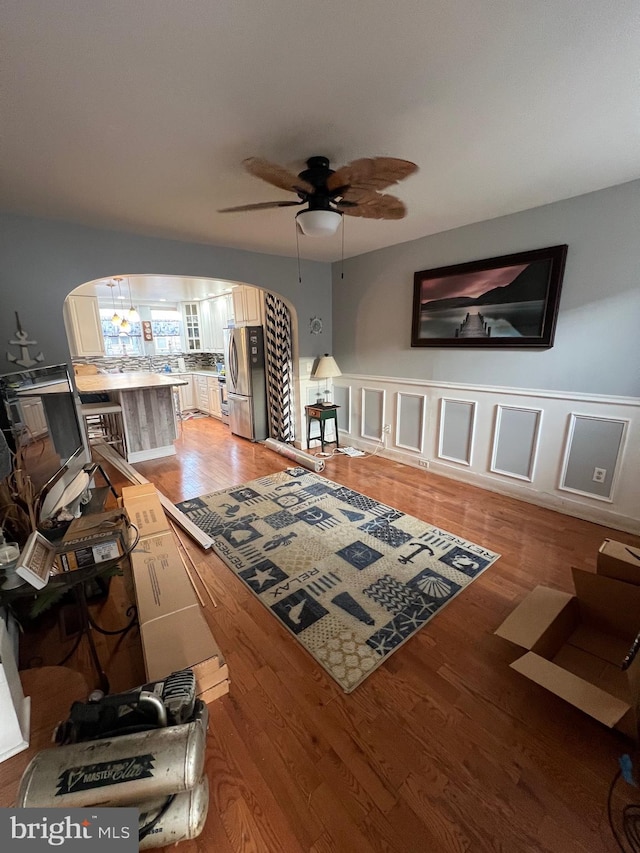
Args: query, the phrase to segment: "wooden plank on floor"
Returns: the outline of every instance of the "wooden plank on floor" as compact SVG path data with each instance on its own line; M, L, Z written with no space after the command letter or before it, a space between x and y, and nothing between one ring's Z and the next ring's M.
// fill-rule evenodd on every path
M199 528L162 493L158 490L159 500L165 511L194 541L204 549L210 549L213 545L213 540ZM96 442L92 447L95 452L133 483L140 484L151 482L137 471L122 457L118 454L107 444L103 442Z

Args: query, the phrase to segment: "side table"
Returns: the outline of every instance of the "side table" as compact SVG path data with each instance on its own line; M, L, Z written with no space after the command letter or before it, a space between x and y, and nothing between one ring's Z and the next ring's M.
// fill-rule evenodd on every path
M336 447L339 447L337 411L340 407L334 403L324 404L319 403L305 406L307 424L307 448L312 439L311 436L311 424L315 421L319 422L320 436L314 436L314 439L320 438L321 446L321 451L324 452L325 440L325 430L326 422L333 420L335 425L335 441Z

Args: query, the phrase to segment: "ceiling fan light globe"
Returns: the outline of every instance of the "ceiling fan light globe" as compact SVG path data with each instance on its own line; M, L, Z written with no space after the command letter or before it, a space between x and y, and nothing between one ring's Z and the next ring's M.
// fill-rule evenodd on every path
M297 214L296 219L302 231L306 236L319 237L330 236L336 233L342 218L341 213L333 210L319 209L302 211Z

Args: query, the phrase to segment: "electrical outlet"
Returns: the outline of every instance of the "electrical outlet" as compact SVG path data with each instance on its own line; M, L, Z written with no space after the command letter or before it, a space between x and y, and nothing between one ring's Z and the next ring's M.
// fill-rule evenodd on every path
M388 434L390 434L391 429L391 425L389 424L384 424L383 429L383 433Z
M419 463L420 467L427 468L429 467L429 461L427 460L421 459L423 460L419 460Z
M595 467L593 473L592 480L597 483L604 483L606 478L607 470L603 468Z

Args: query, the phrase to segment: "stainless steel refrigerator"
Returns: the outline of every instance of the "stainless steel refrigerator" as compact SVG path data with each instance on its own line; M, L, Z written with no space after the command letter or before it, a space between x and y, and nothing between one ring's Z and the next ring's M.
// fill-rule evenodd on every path
M229 412L229 424L232 433L255 441L265 440L268 435L268 417L265 360L263 328L258 326L224 329L226 372Z

